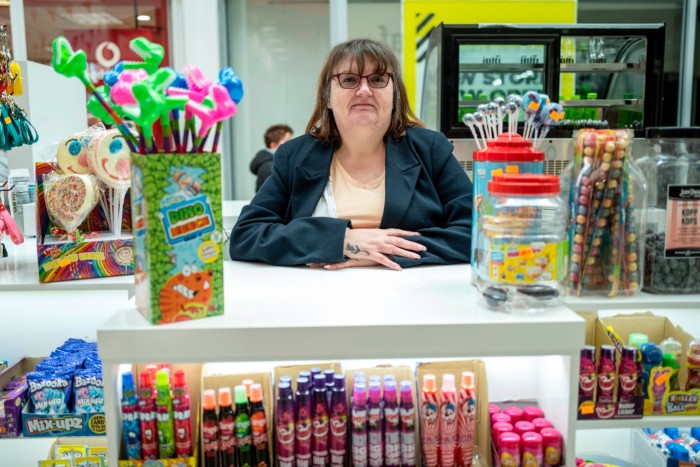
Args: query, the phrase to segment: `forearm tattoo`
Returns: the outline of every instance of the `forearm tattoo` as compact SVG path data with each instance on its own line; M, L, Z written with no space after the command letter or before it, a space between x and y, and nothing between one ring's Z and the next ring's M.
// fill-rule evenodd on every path
M347 251L354 254L363 253L369 255L369 252L365 250L361 250L359 246L357 245L353 245L349 243L347 243L346 247L346 251Z

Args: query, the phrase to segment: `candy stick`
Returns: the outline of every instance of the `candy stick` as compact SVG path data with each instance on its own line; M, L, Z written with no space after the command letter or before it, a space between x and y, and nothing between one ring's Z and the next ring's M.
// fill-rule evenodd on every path
M497 132L499 135L503 133L503 122L505 114L505 99L501 97L494 98L494 102L497 106L497 117L498 123L497 128Z
M476 112L473 114L474 118L475 126L477 127L480 137L483 139L484 145L485 148L487 145L487 138L485 134L485 130L483 130L483 122L484 118L483 114L479 112Z
M90 80L87 74L87 58L85 53L82 49L74 52L68 40L64 36L59 36L52 42L52 67L59 73L67 77L77 77L87 88L107 112L126 140L131 150L135 152L136 150L133 137L121 118L117 114L114 110L98 92Z
M511 139L513 134L517 133L517 115L519 108L515 101L511 101L506 104L506 112L509 117L508 122L508 126L509 140Z
M231 98L237 106L239 104L244 95L242 82L231 67L223 67L219 73L219 83L227 89ZM214 139L212 146L211 152L215 153L218 148L218 144L223 123L223 121L219 121L216 127Z
M501 109L496 102L492 102L486 105L490 115L490 120L493 137L496 138L501 132L501 128L500 121L501 117L500 113Z
M473 137L477 145L478 149L482 149L482 146L478 136L477 135L475 125L476 127L476 122L473 114L468 113L463 116L463 123L470 128Z
M563 107L558 103L549 103L544 106L542 110L542 117L544 129L541 135L538 133L536 140L537 141L536 148L539 149L543 140L552 126L557 126L564 117Z
M212 83L202 72L197 66L185 65L185 77L188 85L188 89L171 88L167 90L169 95L186 96L192 101L197 104L202 103L207 96L212 85ZM194 133L195 129L195 123L191 112L186 106L185 117L185 130L182 145L182 152L187 151L187 146L190 132ZM197 145L193 145L193 152L197 149Z
M180 113L177 107L170 112L170 124L174 140L175 150L179 152L185 152L181 145L180 124ZM175 80L171 83L169 88L189 89L185 76L181 73L176 73Z

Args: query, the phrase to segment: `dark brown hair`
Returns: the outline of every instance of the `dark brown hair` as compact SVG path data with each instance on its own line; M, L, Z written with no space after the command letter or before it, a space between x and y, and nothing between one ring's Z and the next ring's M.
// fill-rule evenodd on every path
M292 128L287 125L283 124L278 124L269 127L266 131L264 135L264 141L267 148L271 148L270 147L272 143L278 143L285 135L287 133L293 134Z
M382 43L369 39L354 39L335 46L329 54L320 74L317 91L317 100L311 117L307 125L306 132L310 133L313 137L328 144L332 141L336 147L341 147L342 141L332 111L327 107L330 100L331 83L337 66L346 62L357 65L360 75L364 74L365 66L368 59L377 63L376 73L391 72L394 86L391 120L387 133L396 139L404 137L407 127L424 127L413 112L408 102L406 88L401 75L399 61L389 47Z

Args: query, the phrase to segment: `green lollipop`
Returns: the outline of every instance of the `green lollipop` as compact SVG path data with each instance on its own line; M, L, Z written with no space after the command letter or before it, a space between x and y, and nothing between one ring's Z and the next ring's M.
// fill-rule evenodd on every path
M70 43L64 36L59 36L52 42L52 67L59 73L69 78L76 77L82 82L109 115L124 137L131 150L135 152L136 148L133 136L124 123L107 101L98 93L94 85L89 79L87 72L87 58L85 53L82 49L74 52Z
M143 37L138 37L131 40L129 44L130 49L144 61L142 62L124 62L124 69L135 69L140 68L145 70L150 75L155 74L164 58L165 53L164 48L162 45L154 43Z

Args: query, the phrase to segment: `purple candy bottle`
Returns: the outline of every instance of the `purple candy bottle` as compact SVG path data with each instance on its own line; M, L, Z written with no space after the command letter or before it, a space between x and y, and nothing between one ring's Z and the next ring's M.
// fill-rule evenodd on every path
M595 347L586 345L582 348L580 354L579 386L579 397L588 397L592 398L594 395L596 383L596 372L595 351Z
M331 400L330 413L330 437L329 441L330 447L330 463L331 467L344 467L346 463L347 429L347 404L345 384L345 376L337 373L334 377L334 386Z
M364 382L356 382L354 386L353 394L351 415L352 425L352 465L355 467L368 467L368 456L367 447L368 441L367 424L368 414L366 386Z
M310 467L312 456L312 399L310 389L310 384L308 378L297 378L296 421L295 439L296 453L296 467Z
M400 400L401 439L401 465L405 467L416 465L415 427L415 407L413 402L412 387L411 382L407 380L402 380L400 384L401 391Z
M369 388L368 415L368 443L369 467L382 467L384 458L383 439L383 409L381 383L379 379L370 379Z
M326 377L322 374L318 374L314 376L314 387L312 399L313 401L313 414L312 421L313 425L312 446L312 462L314 466L325 467L329 461L329 416L326 395Z
M277 463L277 467L295 467L295 418L294 403L291 386L288 382L279 383L278 390L277 406L275 412Z
M401 443L399 405L397 398L397 389L395 379L386 379L384 387L384 448L385 452L384 459L386 467L401 465Z

